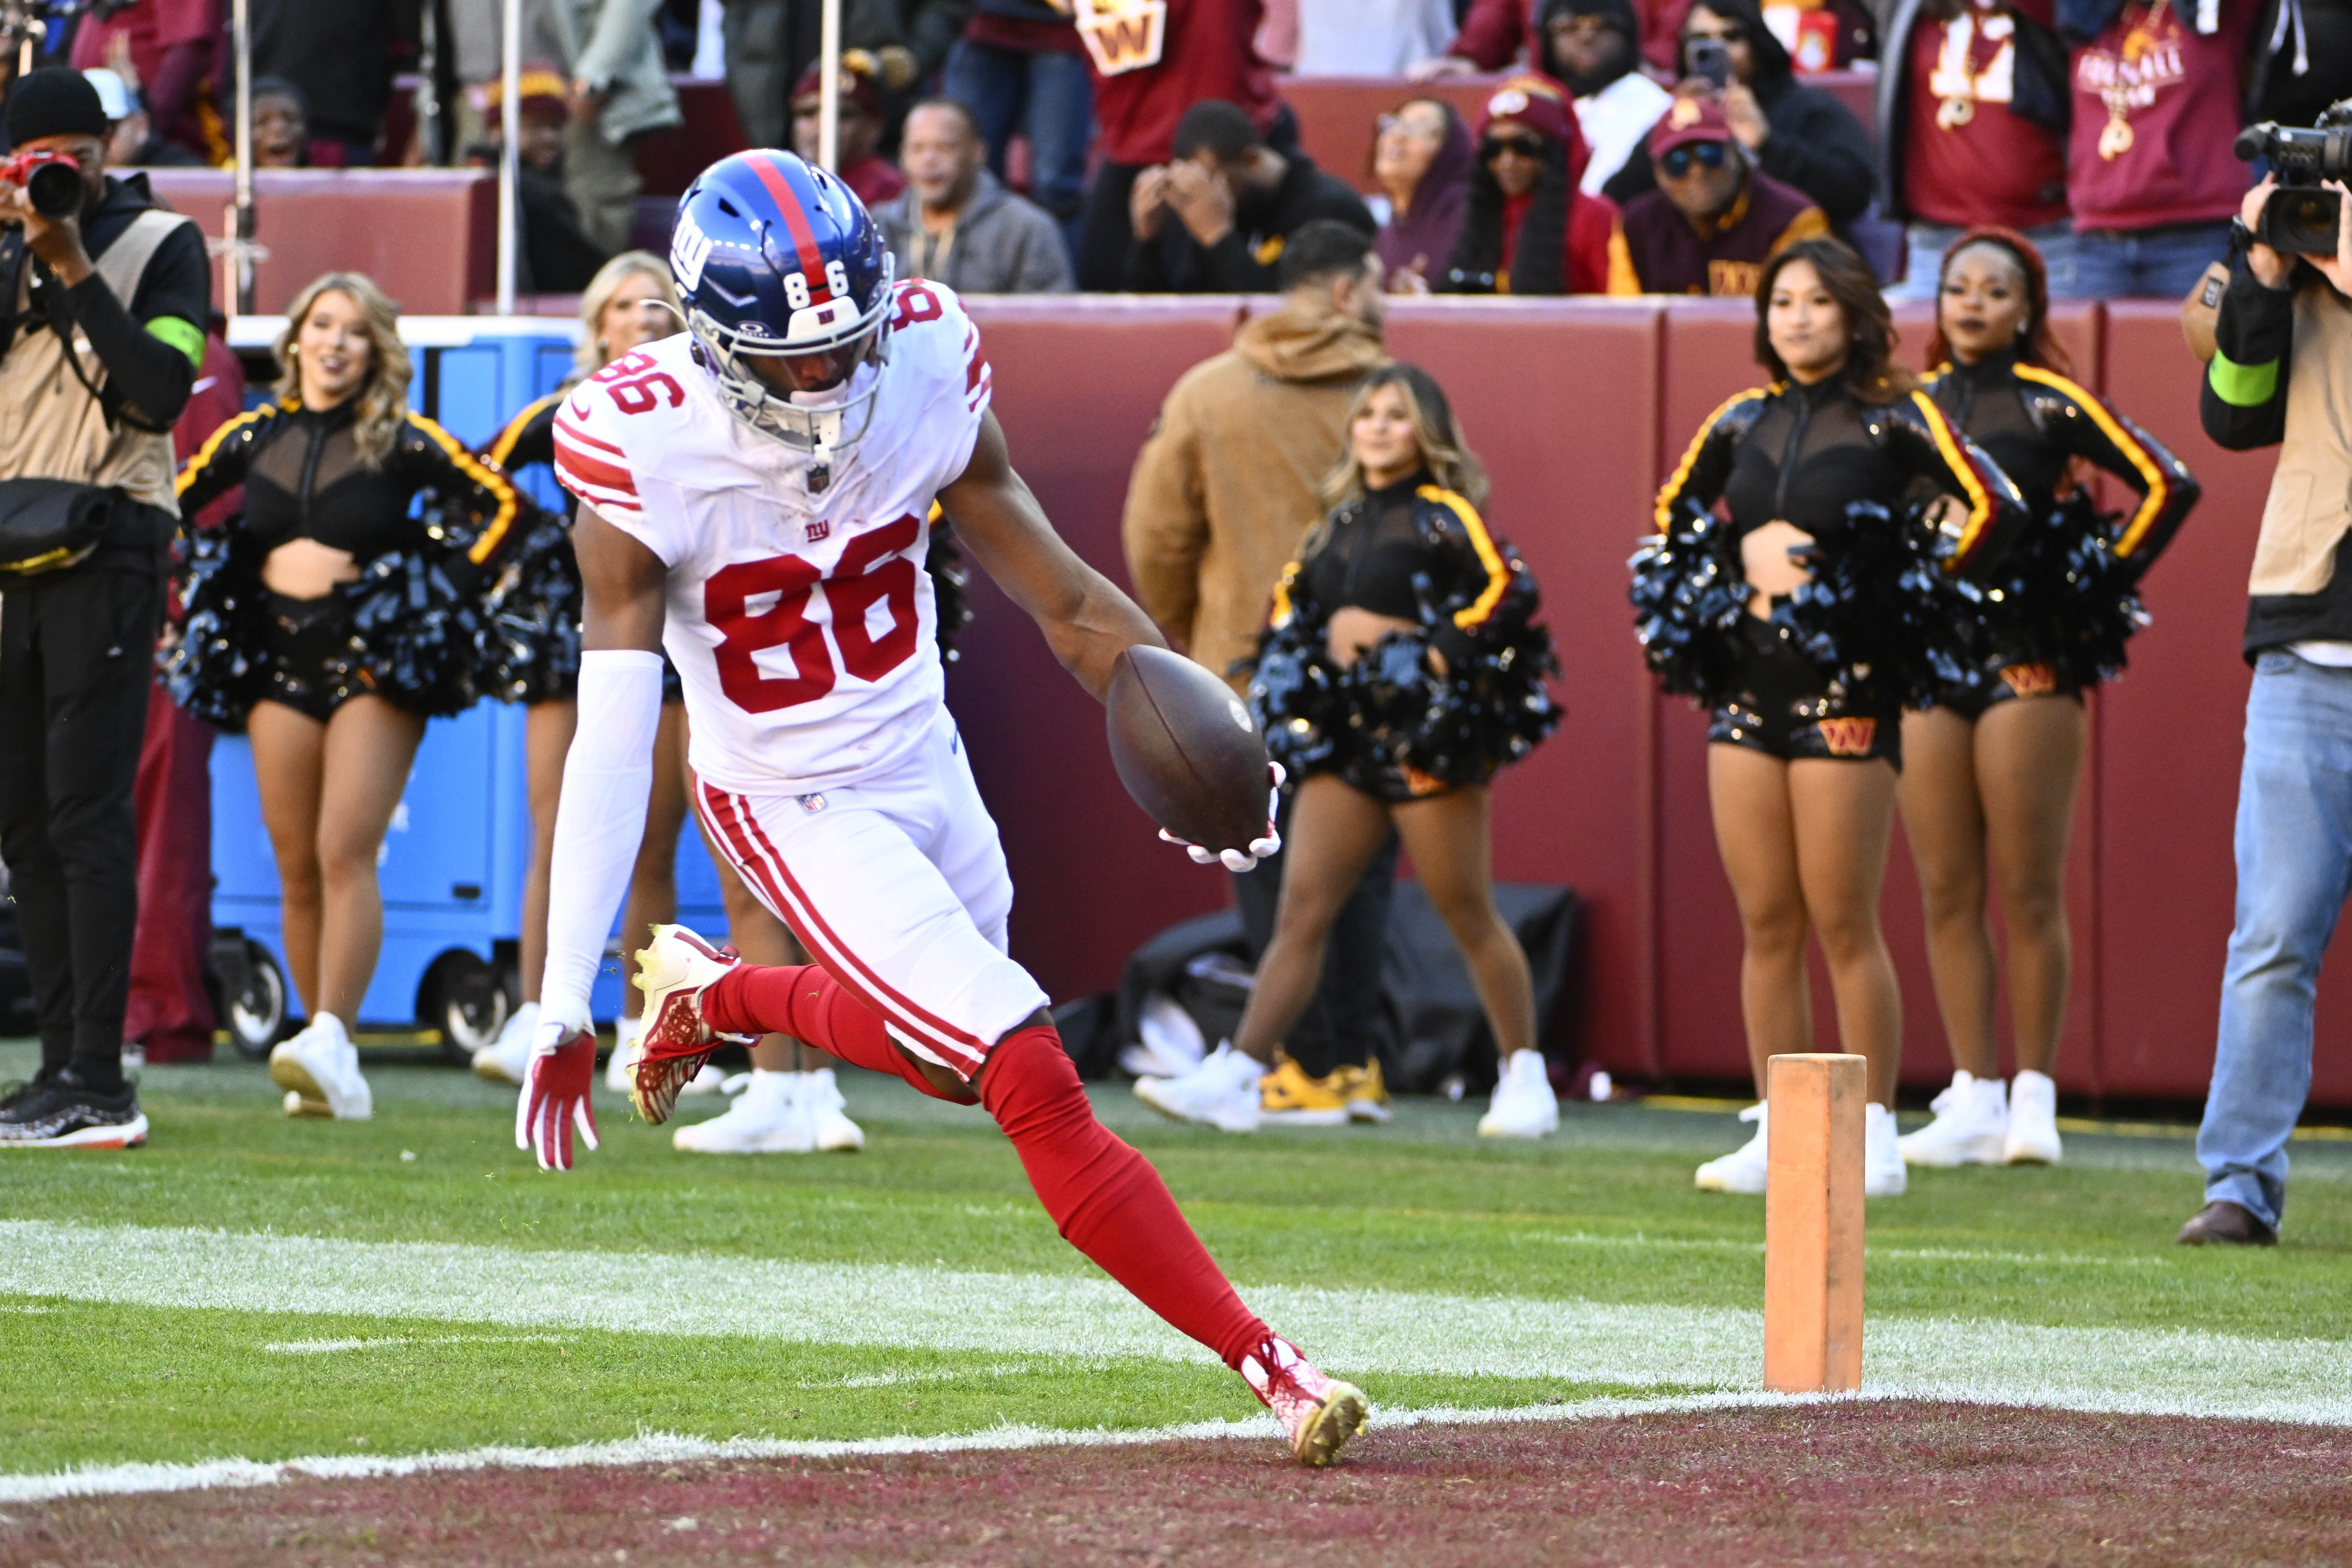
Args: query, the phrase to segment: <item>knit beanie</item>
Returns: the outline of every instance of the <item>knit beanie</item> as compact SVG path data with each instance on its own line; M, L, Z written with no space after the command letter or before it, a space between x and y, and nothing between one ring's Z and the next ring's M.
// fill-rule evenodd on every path
M106 138L111 128L98 90L80 72L61 66L39 68L18 79L6 95L5 122L11 146L20 147L43 137L71 134Z

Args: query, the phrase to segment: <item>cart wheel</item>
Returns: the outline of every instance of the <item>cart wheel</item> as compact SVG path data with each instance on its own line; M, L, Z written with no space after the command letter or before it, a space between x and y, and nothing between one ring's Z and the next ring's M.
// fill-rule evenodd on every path
M242 942L242 959L234 976L224 975L225 1016L232 1042L241 1055L253 1059L265 1058L284 1033L288 1014L288 986L282 969L267 947L248 938Z
M470 1066L475 1053L496 1041L509 1015L509 998L493 968L474 952L460 949L442 954L433 964L425 989L429 1008L421 1021L441 1032L443 1056L457 1065Z

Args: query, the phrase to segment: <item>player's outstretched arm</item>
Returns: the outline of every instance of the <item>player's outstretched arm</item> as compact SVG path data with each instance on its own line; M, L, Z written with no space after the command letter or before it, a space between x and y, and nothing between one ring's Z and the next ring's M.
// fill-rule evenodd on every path
M578 694L579 723L566 762L555 829L540 1030L517 1107L517 1147L533 1147L542 1168L569 1168L574 1128L591 1150L597 1142L589 1094L593 1077L595 1042L589 1005L590 989L643 836L661 702L665 566L650 550L583 504L572 537L585 592L585 625Z
M1164 640L1144 612L1111 582L1079 558L1055 531L1033 493L1011 466L1003 435L992 411L984 414L971 459L961 475L940 492L940 500L955 522L958 539L990 577L1036 620L1058 659L1098 701L1105 699L1118 654L1138 643L1164 647Z

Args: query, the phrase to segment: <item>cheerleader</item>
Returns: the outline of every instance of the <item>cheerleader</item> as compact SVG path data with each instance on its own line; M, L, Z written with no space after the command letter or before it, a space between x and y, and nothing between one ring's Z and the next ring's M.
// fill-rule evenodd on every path
M2086 730L2082 693L2123 666L2125 641L2144 619L2135 586L2199 498L2199 486L2176 457L2073 380L2051 331L2043 260L2029 239L2003 228L1965 232L1944 254L1931 362L1942 362L1927 387L1940 409L2020 484L2036 521L2000 564L1973 619L1978 646L1959 679L1942 684L1931 707L1906 714L1900 807L1924 893L1932 977L1958 1071L1930 1125L1899 1141L1909 1164L2057 1163L2062 1152L2051 1076L2069 990L2071 942L2063 898L2064 864ZM2004 1090L1997 1062L1994 953L1987 917L1989 868L2008 933L2009 978L2017 1072ZM2072 479L2076 458L2117 477L2140 498L2123 518L2100 517Z
M348 1033L371 977L383 933L376 858L428 716L458 712L474 701L475 586L508 542L519 510L512 487L431 421L406 409L411 361L398 335L396 309L366 276L331 272L300 292L275 346L283 371L276 400L220 427L177 479L183 519L242 483L246 511L228 527L194 534L186 586L187 624L166 665L173 699L208 723L247 732L281 887L283 942L290 978L310 1018L307 1026L271 1053L271 1079L286 1091L287 1112L365 1120L373 1103Z
M520 1083L538 1026L555 819L564 761L575 730L582 596L566 511L541 519L487 596L488 689L503 700L526 702L526 772L533 828L533 853L525 886L520 952L524 1001L495 1042L475 1054L474 1070L487 1079ZM674 1146L695 1152L792 1152L862 1148L863 1131L848 1118L825 1056L779 1035L758 1043L744 1096L723 1116L675 1129ZM488 455L505 472L553 462L553 416L572 385L645 344L675 334L684 319L667 263L649 252L632 250L607 261L582 296L583 333L571 382L518 414L493 442ZM622 931L639 933L676 917L675 861L689 790L685 709L675 674L667 668L646 825L625 902ZM788 930L749 892L723 856L713 855L733 945L753 963L806 962ZM628 1091L643 1001L635 986L626 986L606 1082L619 1093ZM716 1093L725 1075L707 1065L681 1093Z
M1937 666L1936 616L1948 605L1948 574L1993 560L2026 518L2021 498L1987 457L1961 437L1892 356L1895 333L1870 269L1839 241L1796 243L1766 263L1757 295L1756 353L1773 384L1730 398L1704 425L1657 500L1658 535L1635 558L1634 599L1645 657L1671 690L1691 691L1711 707L1707 781L1717 837L1744 930L1740 1000L1759 1099L1769 1056L1813 1049L1804 942L1811 931L1827 959L1843 1047L1869 1060L1865 1192L1894 1196L1905 1187L1891 1110L1900 1051L1900 1007L1895 973L1878 923L1878 900L1893 821L1905 700ZM1742 1113L1757 1129L1745 1148L1700 1167L1696 1184L1706 1190L1762 1192L1767 1141L1762 1103ZM1940 492L1933 526L1902 521L1898 509L1915 482Z
M1484 470L1461 445L1444 394L1424 370L1398 363L1370 373L1348 414L1349 451L1322 488L1328 510L1280 580L1252 679L1249 701L1272 753L1296 784L1276 925L1236 1035L1183 1079L1139 1080L1135 1092L1164 1115L1243 1132L1255 1129L1262 1108L1260 1079L1317 987L1329 926L1393 826L1465 958L1495 1037L1502 1071L1482 1135L1539 1137L1558 1127L1558 1108L1536 1040L1532 987L1525 954L1493 903L1488 780L1549 734L1559 718L1542 680L1557 669L1548 629L1528 623L1538 601L1535 581L1513 551L1491 537L1475 509L1486 492Z

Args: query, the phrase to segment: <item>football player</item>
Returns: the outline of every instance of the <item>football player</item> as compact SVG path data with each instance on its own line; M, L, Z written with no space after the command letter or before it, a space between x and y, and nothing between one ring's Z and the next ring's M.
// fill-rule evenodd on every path
M646 1019L633 1101L656 1123L720 1037L783 1032L940 1098L984 1107L1007 1134L1060 1234L1164 1319L1221 1356L1276 1414L1301 1460L1328 1464L1366 1417L1361 1393L1317 1371L1242 1303L1144 1158L1097 1123L1047 1013L1045 994L1004 951L1013 888L946 705L925 556L933 499L944 503L973 560L1035 618L1057 658L1100 700L1124 648L1160 641L1142 611L1062 542L1009 461L977 331L950 290L932 282L893 283L890 257L866 209L842 184L789 153L761 149L727 158L703 174L681 200L671 258L689 330L615 360L567 398L555 426L557 475L582 503L573 538L586 594L578 724L560 797L541 1031L518 1109L518 1141L550 1168L569 1166L574 1126L593 1149L590 986L643 829L665 647L684 681L696 809L737 869L820 962L803 966L755 967L675 926L658 927L638 959Z

